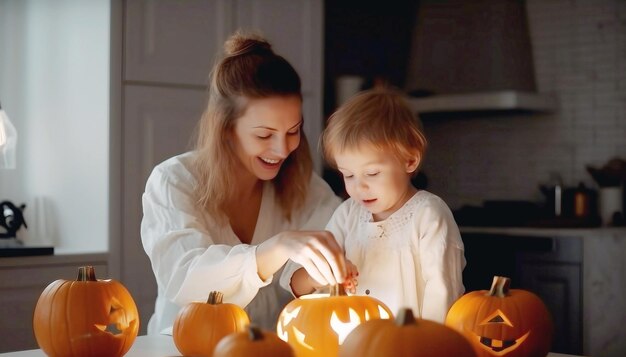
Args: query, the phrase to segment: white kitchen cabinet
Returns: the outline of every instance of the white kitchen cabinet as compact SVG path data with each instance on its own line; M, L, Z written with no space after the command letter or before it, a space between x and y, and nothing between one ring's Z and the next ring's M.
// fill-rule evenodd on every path
M122 278L135 299L139 309L143 331L147 325L149 318L153 312L157 289L155 280L148 257L143 249L139 233L142 211L141 197L148 177L154 166L172 156L185 151L190 147L195 126L204 108L206 94L202 91L187 89L152 86L143 86L127 85L124 91L124 121L123 126L124 136L123 185L124 189L122 213L123 217L122 234L123 239L121 255Z
M218 1L192 0L181 1L150 0L146 1L125 1L124 41L125 81L147 82L154 84L206 85L210 68L216 54L220 52L224 41L235 28L234 19L234 3L227 0Z
M60 255L0 258L0 306L0 353L19 350L38 348L33 331L32 322L34 309L40 295L49 284L58 279L75 280L80 266L90 265L95 267L97 278L103 279L108 277L107 254L82 254L80 255Z
M111 244L113 269L135 297L142 319L141 333L145 333L149 316L153 313L156 294L156 283L147 257L141 244L140 225L142 215L141 198L148 175L155 165L167 158L193 148L192 133L206 103L209 72L222 49L223 42L236 29L257 30L272 43L274 50L292 63L302 78L304 101L303 105L304 131L309 139L317 171L321 172L321 157L317 153L317 141L323 127L322 108L322 52L323 31L322 22L323 2L319 0L266 0L262 1L192 0L183 1L163 0L128 0L114 3L112 7L112 37L113 69L112 88L119 88L119 92L112 90L112 136L119 132L119 175L112 177L119 182L119 199L114 196L113 222L119 222L119 235ZM122 24L123 30L116 30Z
M322 160L316 153L316 143L323 126L322 103L322 60L323 47L322 10L322 0L289 0L239 1L213 0L173 1L169 0L147 1L125 1L124 42L124 81L148 85L169 85L192 86L200 90L207 85L209 72L215 60L222 52L222 44L235 29L258 31L269 40L276 52L286 58L296 69L301 76L304 101L304 130L310 140L317 172L321 172Z

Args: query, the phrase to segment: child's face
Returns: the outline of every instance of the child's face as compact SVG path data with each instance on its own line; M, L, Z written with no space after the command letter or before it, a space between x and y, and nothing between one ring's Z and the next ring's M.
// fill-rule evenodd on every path
M277 175L284 161L299 145L302 122L301 107L301 99L296 96L277 96L259 99L250 99L244 115L237 119L235 126L236 153L243 165L249 173L261 180L271 180Z
M416 169L419 162L416 158L412 160L401 161L392 153L379 150L373 147L365 145L361 148L351 149L336 153L334 157L339 170L343 176L347 192L352 198L365 206L373 215L374 220L379 221L385 219L401 207L417 191L410 183L411 173Z

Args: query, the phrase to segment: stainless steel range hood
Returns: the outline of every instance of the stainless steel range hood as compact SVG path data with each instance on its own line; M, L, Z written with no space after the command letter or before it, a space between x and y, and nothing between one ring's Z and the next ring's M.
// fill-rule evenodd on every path
M557 107L557 101L555 97L551 95L509 90L500 90L502 91L480 92L460 94L444 94L418 98L410 98L409 102L413 110L420 114L441 113L446 113L500 111L501 112L511 111L540 112L548 113L556 111Z
M420 114L438 113L489 112L552 112L557 110L558 104L554 95L538 92L536 87L532 49L527 21L525 2L521 0L422 0L418 9L416 25L414 31L405 90L410 94L418 92L420 96L411 98L411 105Z

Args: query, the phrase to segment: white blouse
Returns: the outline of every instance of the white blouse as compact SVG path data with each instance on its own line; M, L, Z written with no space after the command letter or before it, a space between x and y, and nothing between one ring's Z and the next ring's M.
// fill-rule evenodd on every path
M357 294L362 295L367 294L382 301L396 314L401 307L410 307L416 316L443 323L448 310L456 299L463 295L462 271L465 266L464 248L459 231L449 208L439 197L426 191L418 191L406 204L383 221L373 222L371 213L360 204L352 199L348 199L336 210L327 227L334 235L339 244L345 249L346 257L356 265L359 272Z
M141 235L144 248L150 259L158 287L155 311L148 325L148 334L169 332L180 307L195 301L206 301L210 291L221 291L224 295L224 302L234 303L245 308L252 322L266 328L274 329L278 315L286 303L292 298L290 294L279 287L272 277L264 281L258 276L255 250L257 245L280 232L288 230L322 230L340 201L323 179L313 174L304 207L299 212L293 212L291 222L285 219L277 199L272 182L265 182L261 205L251 244L243 244L229 226L221 226L210 216L196 205L192 192L196 181L190 170L193 151L169 159L155 167L148 179L143 197L143 219L141 225Z

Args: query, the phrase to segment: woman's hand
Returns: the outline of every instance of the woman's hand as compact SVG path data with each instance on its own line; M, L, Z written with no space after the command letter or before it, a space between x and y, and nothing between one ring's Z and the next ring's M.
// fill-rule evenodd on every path
M294 232L285 232L283 238L281 238L282 246L289 252L288 258L301 265L315 282L321 286L330 285L335 285L344 282L347 274L346 263L343 252L331 233L327 231L298 231Z

